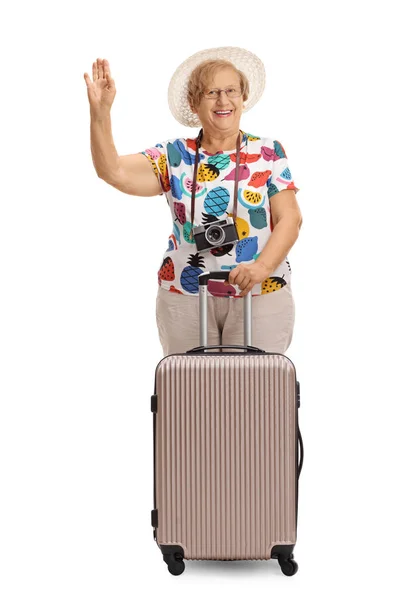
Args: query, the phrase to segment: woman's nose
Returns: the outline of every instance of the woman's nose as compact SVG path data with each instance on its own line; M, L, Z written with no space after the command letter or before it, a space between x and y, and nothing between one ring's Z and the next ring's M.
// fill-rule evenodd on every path
M219 90L218 99L219 100L223 99L222 93L223 94L225 94L226 98L228 98L227 93L225 90Z
M229 99L225 90L220 90L217 102L219 104L225 105L229 100ZM222 95L223 93L224 95L224 96Z

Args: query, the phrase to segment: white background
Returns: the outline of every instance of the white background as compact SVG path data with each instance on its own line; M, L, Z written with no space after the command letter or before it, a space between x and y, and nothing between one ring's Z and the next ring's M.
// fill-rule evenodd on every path
M162 594L163 598L244 597L314 598L393 597L398 593L399 491L398 278L399 158L398 25L393 13L396 2L175 2L139 2L21 3L2 13L1 108L1 250L0 593L2 599L127 599ZM296 309L294 338L287 354L296 365L302 393L300 416L306 457L300 483L298 539L294 554L300 569L292 579L282 575L276 561L220 563L188 561L183 576L171 576L153 539L150 518L153 501L152 416L150 406L155 367L162 356L155 319L157 271L172 228L165 197L141 198L120 193L95 175L90 152L88 98L83 74L97 57L108 58L118 91L111 114L115 145L120 155L138 152L165 139L194 132L176 122L168 110L167 89L171 75L184 59L201 49L227 45L246 47L264 61L267 76L266 91L258 104L241 118L244 131L280 140L286 150L304 220L300 236L289 255Z

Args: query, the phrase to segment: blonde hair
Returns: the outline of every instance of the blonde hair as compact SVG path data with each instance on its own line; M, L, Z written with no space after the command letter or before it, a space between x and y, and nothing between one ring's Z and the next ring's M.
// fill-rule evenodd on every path
M235 67L230 61L222 59L210 59L199 64L192 72L188 81L187 98L191 108L196 108L200 102L204 91L208 83L217 70L228 67L232 68L239 76L242 93L244 102L248 99L249 91L249 83L247 78L244 73Z

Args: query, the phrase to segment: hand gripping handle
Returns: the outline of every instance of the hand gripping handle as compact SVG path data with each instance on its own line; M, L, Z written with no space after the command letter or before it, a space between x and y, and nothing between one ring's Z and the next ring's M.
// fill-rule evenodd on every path
M204 347L207 346L207 286L210 279L222 280L229 281L229 272L218 271L216 272L206 272L199 275L199 291L200 313L200 346ZM251 346L252 332L252 298L251 291L243 298L244 316L244 346Z

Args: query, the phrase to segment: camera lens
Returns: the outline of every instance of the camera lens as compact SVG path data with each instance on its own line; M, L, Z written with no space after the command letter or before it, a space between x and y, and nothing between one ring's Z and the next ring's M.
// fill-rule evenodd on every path
M215 241L213 242L218 242L221 237L221 230L217 229L218 228L214 228L210 230L209 235L210 240Z
M212 245L216 245L221 243L225 238L225 234L221 227L219 226L211 226L206 230L205 235L208 242Z

